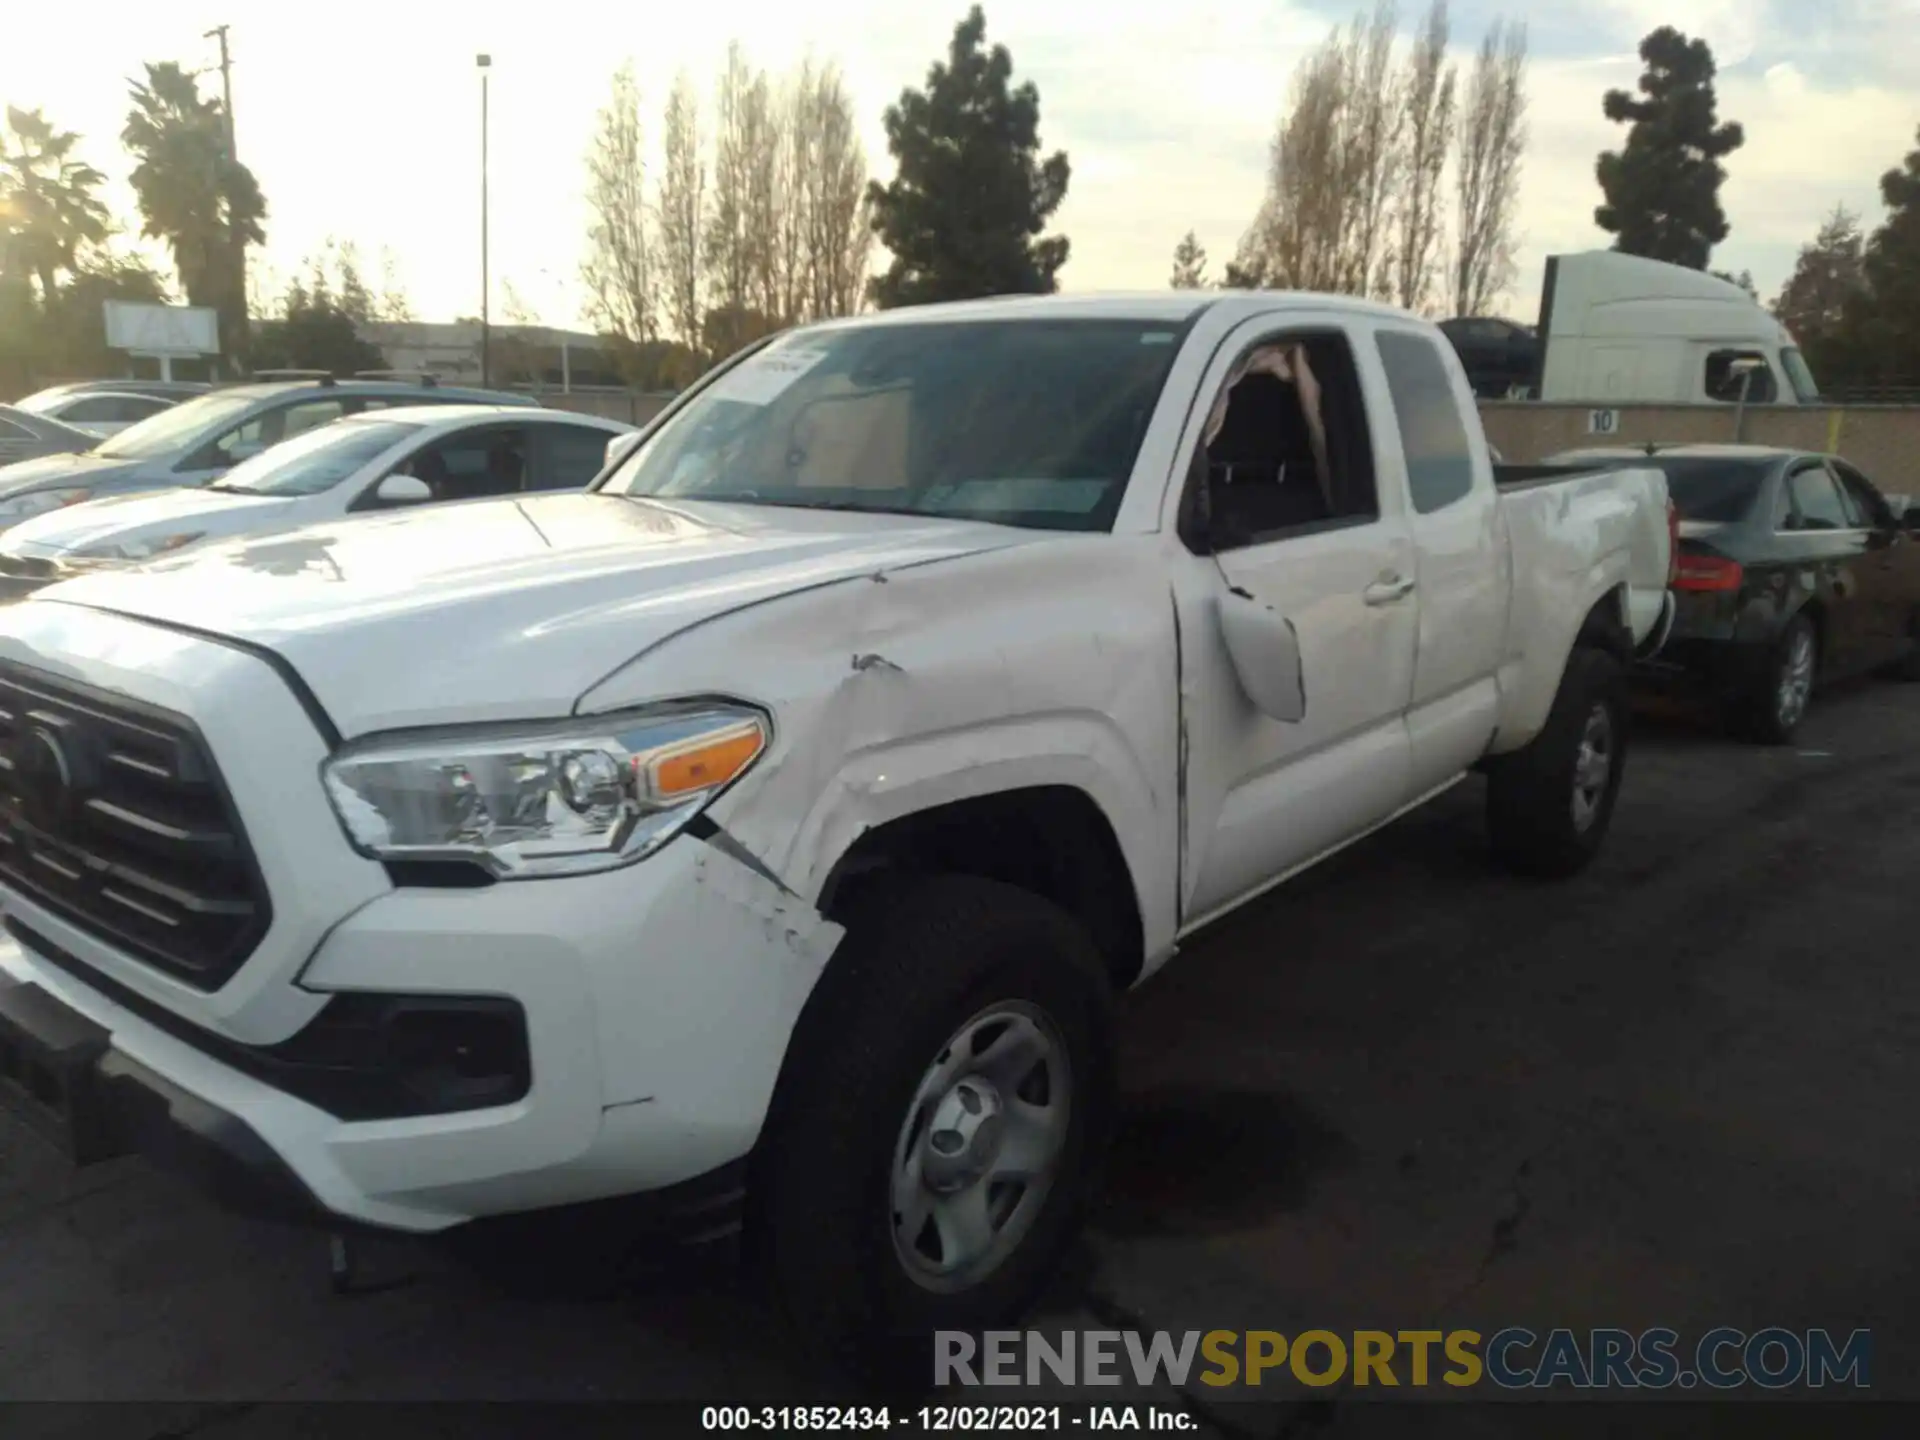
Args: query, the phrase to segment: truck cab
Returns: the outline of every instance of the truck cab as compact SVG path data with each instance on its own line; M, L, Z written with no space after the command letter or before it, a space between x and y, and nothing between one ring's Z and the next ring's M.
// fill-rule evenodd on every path
M1533 398L1544 401L1605 404L1810 405L1820 401L1818 386L1792 335L1753 297L1736 285L1701 271L1609 251L1548 257L1542 293Z

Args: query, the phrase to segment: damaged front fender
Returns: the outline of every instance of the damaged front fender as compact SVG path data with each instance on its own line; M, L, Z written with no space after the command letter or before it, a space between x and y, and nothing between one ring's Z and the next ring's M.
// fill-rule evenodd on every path
M1155 540L1068 536L863 576L715 618L662 644L582 698L583 714L708 693L736 694L766 707L774 720L774 743L761 763L713 807L710 820L798 896L816 903L840 858L866 831L961 800L1027 787L1070 786L1083 791L1107 816L1133 882L1149 954L1172 938L1177 880L1178 650Z

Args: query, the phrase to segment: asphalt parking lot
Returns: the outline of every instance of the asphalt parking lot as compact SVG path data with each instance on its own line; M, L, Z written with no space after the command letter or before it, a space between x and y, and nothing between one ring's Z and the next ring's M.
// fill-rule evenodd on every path
M1920 1397L1920 1206L1912 1101L1919 1090L1920 686L1863 685L1817 705L1796 749L1749 749L1674 717L1643 719L1612 838L1597 868L1571 884L1546 888L1495 877L1484 860L1477 781L1298 881L1195 945L1134 997L1125 1022L1128 1111L1105 1202L1083 1256L1048 1313L1057 1323L1179 1329L1615 1325L1872 1328L1876 1393ZM428 1255L381 1254L382 1271L412 1282L351 1300L330 1296L320 1239L233 1220L131 1159L76 1175L8 1121L0 1128L0 1398L174 1400L211 1435L261 1401L295 1399L752 1399L814 1395L749 1290L717 1259L611 1298L509 1299Z

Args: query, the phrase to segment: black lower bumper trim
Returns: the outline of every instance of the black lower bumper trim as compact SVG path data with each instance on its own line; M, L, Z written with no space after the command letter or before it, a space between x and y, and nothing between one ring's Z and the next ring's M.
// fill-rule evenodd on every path
M228 1208L264 1218L311 1223L324 1219L327 1212L279 1156L241 1119L192 1095L111 1046L109 1033L37 985L0 981L0 1102L79 1165L89 1165L130 1153L141 1153L163 1168L183 1175Z
M134 1152L189 1180L223 1207L244 1215L333 1231L372 1231L380 1229L330 1212L282 1158L243 1119L189 1092L111 1046L110 1033L39 986L0 977L0 1107L16 1113L34 1131L83 1166ZM648 1192L466 1222L445 1234L450 1239L487 1245L537 1227L621 1234L636 1242L686 1246L724 1237L740 1228L748 1164L743 1159L687 1181Z
M140 1154L160 1168L188 1179L224 1208L244 1215L296 1224L338 1227L344 1223L329 1214L302 1181L248 1124L232 1114L194 1096L117 1051L104 1056L98 1069L127 1148Z

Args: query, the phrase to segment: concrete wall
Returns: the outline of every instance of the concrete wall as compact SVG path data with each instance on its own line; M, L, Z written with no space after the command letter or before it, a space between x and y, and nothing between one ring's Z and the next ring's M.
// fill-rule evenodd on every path
M1836 453L1851 461L1885 490L1897 493L1920 493L1920 406L1864 406L1843 408L1753 407L1745 413L1744 442ZM1535 461L1559 450L1612 443L1669 442L1729 442L1735 440L1735 415L1727 405L1617 407L1618 431L1612 436L1595 435L1588 429L1594 406L1499 401L1481 403L1481 414L1490 440L1511 462Z

